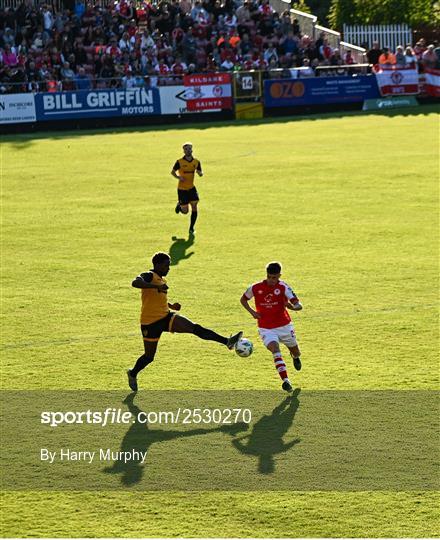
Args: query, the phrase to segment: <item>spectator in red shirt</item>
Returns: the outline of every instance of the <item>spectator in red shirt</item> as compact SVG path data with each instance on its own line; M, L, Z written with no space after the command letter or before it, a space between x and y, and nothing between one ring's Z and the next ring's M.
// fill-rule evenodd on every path
M262 70L266 70L268 66L268 64L266 60L264 58L263 54L260 53L254 62L256 70L257 69Z
M158 75L163 76L168 75L170 71L170 69L166 63L164 58L162 58L158 61L160 62L154 67L155 71Z
M331 57L333 53L333 51L329 44L327 39L324 39L322 44L319 49L319 53L321 57L325 60L329 60Z
M187 65L183 62L181 57L176 57L176 58L175 62L171 65L171 70L174 75L183 75L187 70Z
M116 57L120 57L122 53L120 49L117 44L116 39L112 39L109 46L106 49L106 54L114 58Z
M355 64L355 61L352 55L352 54L351 50L348 50L345 55L344 58L344 64L347 65Z
M124 0L120 0L116 5L115 7L121 18L127 21L132 19L134 15L134 11L130 1L130 3L128 3Z
M273 9L270 4L269 0L263 0L263 1L260 6L259 5L258 11L264 15L270 15L273 13Z
M129 34L130 38L134 36L138 31L136 23L137 22L133 19L132 19L129 24L127 30L128 36Z
M231 61L233 64L236 60L236 54L228 41L225 41L224 46L220 54L221 59L222 63L226 60Z
M257 32L254 36L253 34L252 40L254 48L256 48L260 51L262 51L263 47L264 40L262 36Z
M244 71L249 71L254 69L254 62L252 61L252 57L250 54L246 54L248 55L245 55L244 60L242 63L242 67Z

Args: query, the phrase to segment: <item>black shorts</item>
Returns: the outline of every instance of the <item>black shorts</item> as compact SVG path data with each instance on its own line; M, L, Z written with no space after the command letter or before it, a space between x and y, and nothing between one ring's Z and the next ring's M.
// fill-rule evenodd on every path
M199 198L197 190L194 186L192 188L188 190L184 190L178 189L178 200L181 205L188 205L190 202L195 201L199 201Z
M141 324L141 331L144 341L148 341L155 342L159 341L162 332L171 332L172 323L177 313L169 312L165 317L147 325Z

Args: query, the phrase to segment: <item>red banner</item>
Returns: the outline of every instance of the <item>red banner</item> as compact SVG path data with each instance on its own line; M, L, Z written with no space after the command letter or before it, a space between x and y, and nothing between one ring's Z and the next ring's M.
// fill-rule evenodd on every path
M429 95L440 99L440 69L435 69L425 68L425 92Z
M210 110L233 109L232 97L231 76L229 73L213 73L211 74L202 74L188 75L184 76L184 86L191 89L191 96L186 101L187 110L192 112Z
M218 110L219 109L232 109L232 97L226 98L204 98L189 100L186 101L188 111Z
M211 74L204 74L184 75L184 85L187 86L216 85L231 84L231 75L228 73L213 73Z
M417 68L398 68L394 66L380 66L375 69L376 79L382 96L397 95L411 95L419 93L419 84Z

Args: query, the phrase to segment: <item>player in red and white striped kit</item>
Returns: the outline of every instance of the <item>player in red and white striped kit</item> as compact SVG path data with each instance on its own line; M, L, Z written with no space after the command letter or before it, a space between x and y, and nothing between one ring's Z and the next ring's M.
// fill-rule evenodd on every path
M267 278L259 283L255 283L248 288L241 298L241 304L257 321L260 336L264 344L273 356L275 366L282 381L282 389L288 392L292 392L292 386L289 380L286 366L280 350L280 341L289 349L295 369L299 371L301 369L300 352L291 318L287 310L299 311L303 308L296 295L288 284L280 280L282 265L277 262L271 262L266 266ZM255 311L248 303L253 297L255 302Z

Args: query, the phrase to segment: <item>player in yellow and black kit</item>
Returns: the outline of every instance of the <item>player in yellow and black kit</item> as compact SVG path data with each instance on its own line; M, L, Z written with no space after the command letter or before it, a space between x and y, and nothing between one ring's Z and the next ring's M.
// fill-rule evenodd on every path
M178 303L168 304L167 293L168 287L164 278L169 272L171 260L168 254L160 252L152 257L153 269L138 276L132 283L133 287L141 289L142 308L140 321L144 345L144 353L137 361L134 367L127 371L129 386L133 391L137 391L137 374L153 361L162 332L183 333L191 333L202 339L215 341L232 349L242 335L241 331L227 338L220 335L211 330L207 329L172 311L179 311L182 306Z
M199 199L196 187L194 185L194 176L196 172L200 178L203 174L200 161L193 157L192 152L192 143L186 142L183 146L184 156L176 161L170 174L178 180L178 202L175 209L176 213L188 214L188 205L191 205L191 213L189 233L194 234L194 227L198 216L197 207Z

